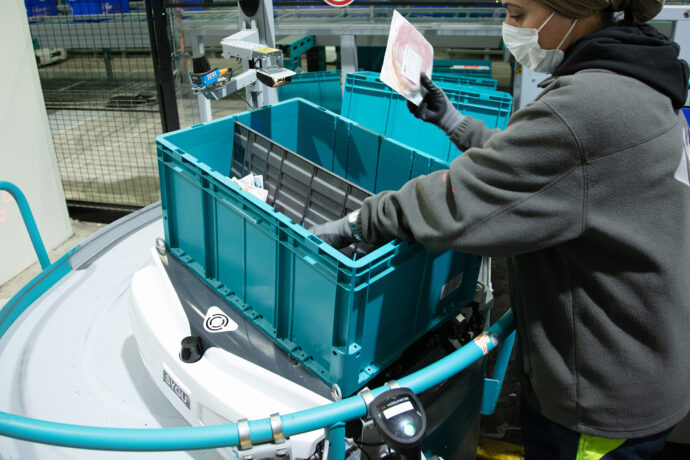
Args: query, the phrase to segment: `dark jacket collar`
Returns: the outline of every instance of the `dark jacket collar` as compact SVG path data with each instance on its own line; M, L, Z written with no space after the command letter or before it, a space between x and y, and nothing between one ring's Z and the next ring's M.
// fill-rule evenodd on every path
M570 75L582 70L591 69L603 69L634 78L646 84L669 97L673 106L677 110L684 106L687 98L689 73L686 61L678 59L679 46L647 24L634 26L635 25L616 24L584 37L569 47L562 62L553 74L555 76Z

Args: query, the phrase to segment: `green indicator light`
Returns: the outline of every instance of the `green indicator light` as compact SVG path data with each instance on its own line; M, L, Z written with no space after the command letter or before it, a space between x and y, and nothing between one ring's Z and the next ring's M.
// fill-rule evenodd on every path
M413 437L416 432L416 430L413 424L408 422L404 425L403 426L403 430L404 434L411 437L412 435Z

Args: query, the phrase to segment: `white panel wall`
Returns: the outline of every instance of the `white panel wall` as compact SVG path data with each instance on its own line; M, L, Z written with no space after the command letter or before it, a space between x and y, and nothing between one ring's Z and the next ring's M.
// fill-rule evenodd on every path
M36 64L23 0L0 0L0 82L0 180L10 181L19 187L25 194L33 212L39 231L48 250L52 249L70 237L72 233L59 174ZM0 197L0 284L4 283L29 266L37 259L17 207L7 192L1 192Z

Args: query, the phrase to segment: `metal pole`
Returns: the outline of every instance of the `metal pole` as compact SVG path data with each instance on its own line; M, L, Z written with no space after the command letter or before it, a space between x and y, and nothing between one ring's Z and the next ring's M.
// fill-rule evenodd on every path
M356 39L354 35L341 35L340 40L341 66L341 90L344 91L345 85L345 77L348 73L357 72L358 68Z
M172 58L168 34L168 26L166 10L164 6L165 0L146 0L146 11L149 28L152 55L163 133L180 129L175 90Z
M332 425L326 429L326 438L328 442L326 455L325 456L326 460L344 460L346 452L345 443L345 422L339 422Z

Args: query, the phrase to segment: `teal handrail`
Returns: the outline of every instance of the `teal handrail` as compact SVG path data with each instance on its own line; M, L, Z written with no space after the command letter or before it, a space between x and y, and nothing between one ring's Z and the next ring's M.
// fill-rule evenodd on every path
M493 414L497 404L512 350L516 335L516 331L514 331L506 337L498 351L494 368L493 376L485 378L482 406L482 415L489 415Z
M148 429L97 427L59 423L0 412L0 435L28 441L67 447L114 451L168 451L207 449L239 445L238 427L236 423L212 426ZM515 322L512 311L508 311L504 316L473 341L440 360L398 381L400 386L407 387L416 393L421 393L461 371L500 345L499 360L507 362L514 337ZM366 415L368 409L363 399L357 395L330 404L281 416L284 435L289 436L324 428L333 447L328 460L344 457L344 435L343 422ZM0 190L7 190L16 200L35 249L45 273L50 263L27 201L22 192L12 183L0 180ZM270 419L249 421L250 440L254 445L273 441ZM18 313L1 320L0 338L17 317ZM371 390L374 397L387 390L387 386ZM48 278L38 281L38 285L43 286ZM63 258L55 264L65 265ZM498 378L502 381L503 377L501 372Z
M41 420L0 412L0 435L41 443L77 448L120 451L165 451L206 449L239 445L237 423L231 423L223 425L174 428L139 429L96 427L66 424ZM449 355L421 370L398 380L400 386L407 387L416 393L421 393L464 369L494 349L513 332L515 325L512 311L508 311L481 336ZM367 412L366 404L360 396L356 395L337 402L281 416L284 434L288 436L333 426L341 422L365 416ZM250 437L253 444L273 441L270 419L249 421ZM385 386L372 390L374 397L389 388Z
M38 257L42 269L46 269L51 264L47 253L43 243L31 210L24 194L17 186L10 182L4 181L0 181L0 190L6 191L12 195L18 206L28 232L35 251Z

